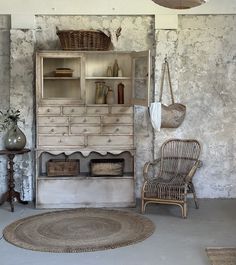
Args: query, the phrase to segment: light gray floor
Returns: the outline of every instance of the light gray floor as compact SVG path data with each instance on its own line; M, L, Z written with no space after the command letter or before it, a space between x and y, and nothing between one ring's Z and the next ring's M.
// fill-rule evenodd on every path
M147 207L147 216L155 223L156 229L153 235L144 241L133 245L112 250L82 253L59 254L38 252L22 249L10 244L1 237L0 244L0 265L210 265L210 264L205 252L205 248L214 246L223 247L236 246L236 199L226 200L205 200L200 200L200 209L196 210L191 200L189 204L189 215L187 220L180 217L180 208L173 206L165 206L151 205ZM15 203L15 213L10 213L8 203L5 203L0 209L0 227L2 232L4 227L13 221L27 216L40 213L45 211L35 209L31 206L26 206ZM131 210L139 211L139 208Z

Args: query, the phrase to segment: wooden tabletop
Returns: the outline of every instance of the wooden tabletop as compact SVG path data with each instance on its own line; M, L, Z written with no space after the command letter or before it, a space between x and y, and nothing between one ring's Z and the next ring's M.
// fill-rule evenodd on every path
M31 150L26 148L27 149L17 150L5 150L7 149L3 150L0 150L0 155L8 155L15 154L13 155L22 154L32 151Z

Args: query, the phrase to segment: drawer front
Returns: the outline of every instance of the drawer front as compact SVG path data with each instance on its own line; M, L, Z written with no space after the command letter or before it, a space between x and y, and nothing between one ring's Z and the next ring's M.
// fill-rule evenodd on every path
M76 146L83 146L84 144L84 137L82 136L45 136L39 136L38 141L39 146Z
M104 125L106 126L102 126L102 133L107 134L128 134L133 135L133 126L128 125L124 126L114 125Z
M111 113L114 114L133 114L133 107L120 107L115 106L111 108Z
M103 123L106 124L111 124L109 123L116 124L133 124L133 116L131 115L118 115L114 116L110 115L108 117L108 115L103 117Z
M68 134L69 130L68 127L64 126L39 126L38 129L38 133L41 134L50 134L54 135L55 134L59 134L63 135Z
M100 124L100 117L98 116L99 117L91 116L82 116L80 117L71 117L71 124L77 124L75 123L82 124Z
M98 135L101 131L100 126L71 126L71 133L74 134L92 134L97 133Z
M41 115L54 115L58 114L59 115L61 114L61 110L60 107L52 106L51 107L49 106L47 107L38 107L38 114Z
M69 107L63 107L63 111L62 109L63 114L68 115L80 115L85 114L86 110L86 108L84 107L76 107L78 106L73 107L69 106L71 107L67 106Z
M96 114L94 115L99 114L108 114L108 107L87 107L87 114Z
M39 116L38 119L38 124L41 125L47 125L60 124L64 125L68 124L68 117L56 116L46 116L48 117Z
M92 136L88 136L88 145L91 146L133 146L133 137L131 136L94 136L90 135Z

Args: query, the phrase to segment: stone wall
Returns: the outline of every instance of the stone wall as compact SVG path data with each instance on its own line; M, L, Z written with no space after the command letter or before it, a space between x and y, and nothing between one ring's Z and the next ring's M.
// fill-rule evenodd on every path
M11 28L10 21L10 16L2 15L0 17L0 66L1 64L0 71L0 110L3 111L7 110L9 108L10 88L9 90L10 84L10 26ZM4 192L6 191L6 161L5 157L0 156L0 195ZM0 132L0 149L1 147L2 149L3 145L2 139L3 141L4 132Z
M34 151L33 153L35 133L34 118L34 98L35 93L34 76L34 48L35 44L34 35L34 31L30 30L18 30L12 29L10 33L11 48L10 61L10 106L15 109L20 109L22 121L19 125L23 130L26 136L27 142L26 147L32 149L32 152L19 156L15 157L15 171L14 176L16 185L16 189L20 191L21 195L24 200L32 200L34 183Z
M154 50L155 39L154 22L154 16L36 16L36 45L37 49L56 49L60 48L59 40L56 34L57 28L61 30L66 29L99 29L105 32L110 32L112 37L113 49L115 50L130 51ZM135 141L137 150L136 165L136 169L137 184L136 191L138 197L140 197L140 189L142 182L142 170L144 163L153 158L153 134L152 129L148 121L148 117L147 108L143 107L135 107ZM115 36L116 30L120 27L122 28L121 35L117 41Z
M11 106L20 108L22 115L25 119L25 123L21 126L27 137L27 147L34 149L35 126L34 125L34 97L35 93L34 78L34 63L35 59L34 52L38 49L60 49L60 45L56 33L57 29L99 29L111 32L114 50L135 51L146 50L151 49L154 45L154 17L148 16L122 16L118 17L114 16L36 16L36 30L25 30L17 29L11 30L11 81L10 98ZM153 140L152 129L148 123L147 108L136 107L135 115L136 125L136 139L138 156L136 165L137 179L137 195L138 197L141 184L142 168L145 161L151 159L153 154L152 147L153 149L152 138ZM28 200L33 199L34 182L33 178L34 170L33 153L19 158L16 164L16 170L15 174L16 184L16 189L21 191L23 199ZM121 35L117 43L115 33L118 27L122 27Z
M179 30L154 30L154 17L150 16L36 16L36 30L11 30L11 80L10 101L12 106L20 106L26 121L23 128L26 133L28 141L28 147L34 148L34 125L33 121L34 113L34 49L56 49L60 47L56 34L56 26L60 29L77 28L111 30L115 50L144 50L151 49L155 55L155 85L154 94L157 101L159 94L159 90L161 66L166 53L169 59L172 80L176 101L185 104L187 108L187 114L184 122L178 129L163 129L159 132L155 132L153 138L153 132L149 121L147 109L142 107L135 107L135 141L137 145L137 153L136 168L137 182L136 193L139 198L142 179L142 167L146 161L158 156L160 145L167 139L175 137L199 139L202 145L202 156L203 166L198 172L194 180L198 196L210 198L221 197L231 198L236 196L235 142L236 110L235 104L236 100L236 92L235 88L236 78L236 41L234 37L236 29L235 25L236 15L198 16L187 15L189 16L179 16ZM16 170L17 182L17 189L23 192L24 199L33 199L33 180L34 166L32 154L23 158L22 163ZM4 44L4 55L0 54L0 59L8 59L8 72L9 70L9 55L6 51L9 46L9 42ZM117 43L114 37L115 30L121 26L123 31ZM1 92L9 96L9 90L4 86L0 85ZM164 103L170 102L165 90ZM5 172L0 177L1 183L5 182ZM0 163L0 172L4 172L3 163ZM3 106L8 107L3 99ZM4 190L2 184L0 192ZM19 176L23 173L23 179Z
M157 156L160 145L166 139L175 137L188 138L196 138L202 143L202 156L203 166L198 172L194 180L198 196L210 198L221 197L231 198L236 196L236 169L235 165L236 147L236 89L236 39L234 38L236 31L236 15L218 15L216 16L181 16L179 20L179 27L178 31L158 31L157 34L157 84L158 86L159 80L160 61L163 61L165 50L170 58L171 70L176 100L187 106L187 113L186 118L182 126L177 129L162 129L160 133L155 133L155 156ZM157 85L156 92L158 94L159 90Z

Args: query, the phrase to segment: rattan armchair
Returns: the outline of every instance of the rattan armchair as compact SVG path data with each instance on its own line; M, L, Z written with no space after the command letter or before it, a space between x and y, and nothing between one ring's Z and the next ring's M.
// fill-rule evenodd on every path
M140 208L143 214L147 205L151 203L177 205L181 207L182 217L187 218L187 194L192 192L196 208L199 207L196 194L192 180L193 177L197 169L201 166L201 162L199 159L201 148L200 143L196 140L169 139L161 147L161 157L152 162L145 163L143 171L144 181L142 189L141 198L142 203Z

